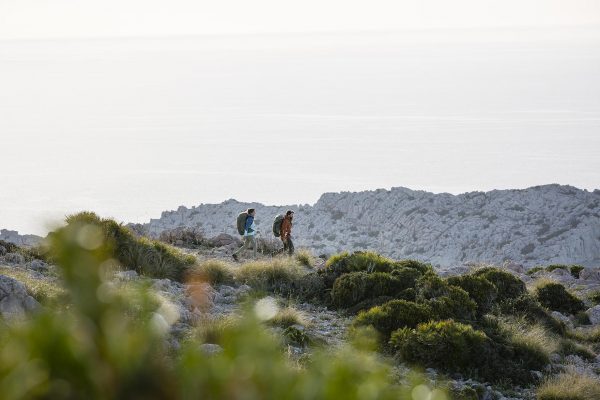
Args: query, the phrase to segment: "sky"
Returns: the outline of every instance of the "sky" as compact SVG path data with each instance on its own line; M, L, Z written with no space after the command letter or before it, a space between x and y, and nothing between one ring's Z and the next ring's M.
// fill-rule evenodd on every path
M235 198L272 204L313 204L323 192L400 187L454 193L560 183L591 190L600 188L600 2L594 1L369 1L308 1L300 3L277 1L65 1L0 0L0 226L26 233L43 234L66 214L88 209L127 222L145 222L166 210Z

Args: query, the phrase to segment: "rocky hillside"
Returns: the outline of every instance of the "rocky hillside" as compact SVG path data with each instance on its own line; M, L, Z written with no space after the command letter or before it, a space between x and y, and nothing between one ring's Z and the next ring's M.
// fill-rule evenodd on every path
M600 266L600 189L592 192L569 186L547 185L520 190L499 190L452 195L445 193L438 194L401 188L353 193L349 192L323 194L315 205L285 206L266 206L256 203L242 203L231 199L220 204L203 204L190 208L180 207L175 211L165 211L160 218L135 228L155 238L163 231L183 226L201 229L209 237L223 232L235 235L235 218L241 210L251 207L257 208L257 223L264 237L272 237L271 224L274 216L288 209L295 210L294 236L297 247L305 246L320 254L330 254L343 250L372 249L393 258L414 258L444 267L473 262L501 263L510 260L528 266L557 263L576 263L588 266Z

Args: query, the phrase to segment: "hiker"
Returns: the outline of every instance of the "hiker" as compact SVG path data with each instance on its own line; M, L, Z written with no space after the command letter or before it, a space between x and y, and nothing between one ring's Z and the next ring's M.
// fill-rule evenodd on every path
M254 221L255 213L256 215L255 209L248 209L248 210L240 214L237 221L238 233L243 234L243 245L236 251L232 255L234 260L238 261L238 254L243 251L247 249L253 248L253 256L256 260L257 254L257 244L255 236L257 231Z
M283 243L284 247L283 252L288 251L288 255L293 255L294 251L294 247L291 236L292 223L293 219L294 212L292 210L288 210L285 215L281 224L281 239Z

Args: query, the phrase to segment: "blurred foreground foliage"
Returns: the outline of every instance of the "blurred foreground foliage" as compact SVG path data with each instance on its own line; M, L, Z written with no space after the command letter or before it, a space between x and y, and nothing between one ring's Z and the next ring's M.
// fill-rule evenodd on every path
M51 399L321 399L384 399L445 400L444 391L429 388L415 379L404 385L392 384L390 367L365 345L354 347L348 346L335 351L316 350L305 362L292 361L287 355L279 339L264 328L264 324L250 313L238 323L225 326L221 335L222 351L208 354L201 345L201 341L191 339L183 343L180 349L172 352L167 345L169 320L150 293L142 287L135 290L120 291L107 279L117 262L118 251L113 241L107 239L103 227L84 218L77 218L50 237L50 249L52 257L60 268L65 287L70 298L69 307L59 312L44 309L22 321L0 324L0 392L2 399L44 398Z

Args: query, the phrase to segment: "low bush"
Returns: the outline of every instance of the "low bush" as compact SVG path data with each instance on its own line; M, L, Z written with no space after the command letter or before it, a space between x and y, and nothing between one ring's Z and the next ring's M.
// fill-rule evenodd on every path
M379 272L368 273L364 272L355 272L342 275L335 282L331 294L333 302L337 307L347 308L355 305L365 300L383 296L395 297L405 290L409 288L414 280L408 279L402 279L402 277L387 273Z
M587 298L595 305L596 305L600 304L600 290L596 290L598 291L594 291L588 294Z
M477 305L477 312L479 316L489 312L495 303L498 293L496 287L486 279L480 276L468 275L452 277L447 279L448 284L458 287L467 292L469 296Z
M550 332L546 327L539 323L532 323L523 318L500 319L500 328L504 331L503 334L509 341L512 345L527 348L545 363L549 362L550 355L559 351L560 347L560 339Z
M418 302L425 302L430 305L435 314L441 319L452 318L462 320L470 320L474 318L477 305L474 301L470 299L468 293L459 287L453 286L432 272L428 272L416 281L416 298Z
M545 267L541 266L537 266L532 268L531 268L528 270L526 272L527 275L531 276L538 272L546 270L545 269Z
M551 316L534 297L528 294L524 294L514 299L507 299L497 305L494 310L498 314L516 317L522 317L531 323L540 322L554 333L564 336L566 333L566 327L564 323Z
M22 255L26 262L36 259L44 261L49 261L48 259L47 248L42 244L30 247L16 245L16 244L2 240L0 240L0 246L4 248L7 253L14 253Z
M326 287L322 278L317 272L312 272L302 276L296 280L293 290L293 295L304 301L328 304L331 300L330 294Z
M404 361L428 367L438 368L448 372L460 372L469 373L474 369L484 365L493 352L493 342L482 332L474 329L468 325L449 320L447 321L433 321L420 324L415 328L406 327L395 331L391 334L390 343Z
M595 378L573 372L566 372L547 379L537 390L537 400L595 400L600 399L600 382Z
M180 281L184 280L187 270L197 261L194 256L185 254L170 246L161 242L138 237L128 228L110 219L102 219L94 213L88 212L83 212L66 218L67 226L78 225L84 226L85 234L82 234L82 245L92 248L103 241L112 249L114 256L118 263L127 268L134 269L138 272L154 278L167 278ZM60 234L64 227L56 232L52 232L49 237Z
M571 265L569 268L569 270L571 274L574 278L579 279L581 271L583 271L584 267L580 265Z
M254 261L243 264L235 271L236 281L249 285L255 289L262 290L284 294L291 294L297 286L298 282L304 274L302 267L298 266L293 260L284 257L280 258L274 258L270 260L258 261Z
M580 311L575 314L575 320L578 325L591 325L591 321L588 314L584 311Z
M171 245L182 246L193 248L202 247L209 247L210 245L202 230L198 228L188 227L178 227L171 229L162 231L159 236L159 240Z
M436 321L420 324L414 329L406 328L400 329L392 333L390 344L398 351L398 355L405 361L427 367L437 368L450 373L457 372L473 378L487 380L498 383L530 384L534 379L529 370L543 370L547 362L547 355L541 352L537 346L531 346L529 342L515 341L499 336L500 341L493 340L484 332L475 329L471 326L450 320L448 321Z
M380 306L375 307L365 312L361 312L354 320L354 326L367 326L371 325L387 339L394 330L405 327L415 328L419 323L430 321L437 318L428 304L419 304L404 300L393 300Z
M564 314L576 314L577 312L585 310L585 305L580 299L567 291L563 285L555 282L545 282L535 287L534 294L537 300L544 306L552 310L560 312Z
M485 267L475 271L473 275L484 278L493 284L496 288L498 292L497 301L504 301L504 300L516 298L526 293L526 286L524 282L510 273L494 267Z
M376 253L367 251L358 251L351 254L346 252L340 253L333 256L328 259L324 268L319 272L323 277L327 287L332 287L336 279L340 276L346 273L363 271L368 273L377 272L383 272L390 273L395 270L408 269L416 271L420 276L427 271L432 270L432 267L414 260L408 260L396 261L382 256Z

